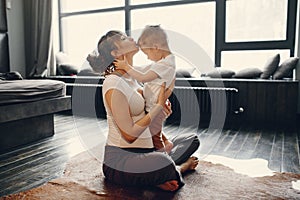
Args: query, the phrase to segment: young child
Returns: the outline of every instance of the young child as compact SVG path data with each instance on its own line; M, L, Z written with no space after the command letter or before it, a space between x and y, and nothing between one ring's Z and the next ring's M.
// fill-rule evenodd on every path
M144 88L143 93L146 103L145 109L148 113L152 106L156 104L161 84L165 81L167 89L171 85L175 78L175 57L171 52L169 47L168 42L167 36L164 30L159 26L146 26L138 40L138 44L142 52L147 55L148 59L155 62L150 65L146 67L142 70L138 70L128 64L126 60L116 60L114 63L117 68L125 70L128 74L138 81L144 83ZM152 138L154 146L157 150L164 151L168 148L168 142L161 132L157 133L152 133Z

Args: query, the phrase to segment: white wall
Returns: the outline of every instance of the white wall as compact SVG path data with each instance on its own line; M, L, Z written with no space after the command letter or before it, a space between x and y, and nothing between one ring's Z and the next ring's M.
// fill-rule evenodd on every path
M23 5L23 1L21 0L6 0L8 1L6 2L11 4L11 8L7 8L7 15L9 44L10 64L10 71L18 71L24 78L25 76L25 68L26 64L25 57L25 51L24 30L24 24Z

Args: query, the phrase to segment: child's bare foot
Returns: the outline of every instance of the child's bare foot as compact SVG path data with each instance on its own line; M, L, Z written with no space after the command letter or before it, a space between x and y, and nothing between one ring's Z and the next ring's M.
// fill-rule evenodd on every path
M158 185L159 188L166 191L174 191L178 189L179 188L178 181L174 180L170 180L172 181L168 181L162 184Z
M180 165L180 172L183 173L187 172L188 171L194 170L197 166L199 162L198 158L193 156L191 156L187 161Z

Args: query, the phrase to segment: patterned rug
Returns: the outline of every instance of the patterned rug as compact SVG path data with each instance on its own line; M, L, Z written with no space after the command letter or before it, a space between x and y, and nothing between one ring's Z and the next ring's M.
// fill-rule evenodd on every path
M87 152L83 152L70 160L62 177L51 181L39 187L20 193L0 198L1 199L28 199L33 200L38 199L46 200L69 199L78 199L82 200L87 199L89 200L96 199L180 199L190 200L197 199L274 199L300 199L300 190L292 188L292 185L300 182L300 174L286 173L274 173L270 176L258 177L252 177L238 173L232 169L223 165L201 160L197 170L188 174L184 178L186 185L174 193L170 192L166 192L156 188L143 188L123 187L107 182L104 178L102 173L101 164L98 159L92 156Z

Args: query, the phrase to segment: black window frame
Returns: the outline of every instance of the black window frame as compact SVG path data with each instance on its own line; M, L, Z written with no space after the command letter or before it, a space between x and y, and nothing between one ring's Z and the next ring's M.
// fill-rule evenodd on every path
M125 30L130 36L131 24L131 10L149 8L170 6L185 5L197 3L215 2L216 6L216 10L215 35L215 67L221 67L222 52L225 51L250 50L268 50L279 49L290 50L290 56L293 57L295 52L295 46L297 14L297 0L288 0L287 21L286 40L257 41L241 42L225 42L226 26L226 0L195 0L173 1L152 3L148 3L135 5L131 5L129 0L124 0L124 6L109 8L84 11L70 12L66 13L62 12L61 5L61 0L58 0L59 36L59 45L60 51L64 51L62 33L63 29L61 19L65 17L76 15L99 13L110 12L115 11L119 11L123 10L125 14Z
M257 41L245 42L226 42L225 38L226 30L226 0L218 0L216 10L217 15L216 16L216 33L215 56L215 66L220 67L221 65L221 55L222 51L226 51L249 50L268 50L279 49L290 50L290 56L292 57L294 56L295 42L296 33L297 1L299 0L288 0L287 21L286 40Z

